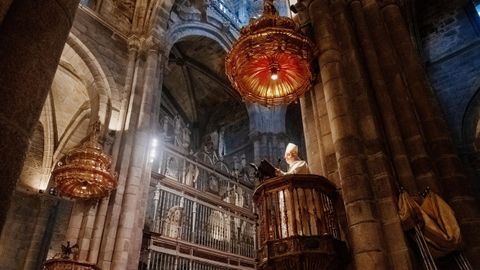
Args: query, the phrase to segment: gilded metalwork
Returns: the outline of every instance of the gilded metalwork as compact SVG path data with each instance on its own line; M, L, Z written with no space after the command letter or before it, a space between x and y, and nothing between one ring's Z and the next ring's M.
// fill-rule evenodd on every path
M234 87L246 101L259 103L267 106L271 106L291 103L306 92L311 86L313 79L313 75L311 62L314 46L308 37L302 34L295 22L291 18L278 16L272 0L266 0L264 4L264 13L260 18L252 20L250 24L241 30L241 35L226 58L226 74Z
M52 175L55 181L56 187L61 194L74 199L88 199L101 198L106 196L117 187L117 180L115 174L110 171L112 160L110 156L103 152L103 146L98 142L99 130L99 124L98 124L89 139L80 146L70 151L65 157L63 162L59 162L53 171Z

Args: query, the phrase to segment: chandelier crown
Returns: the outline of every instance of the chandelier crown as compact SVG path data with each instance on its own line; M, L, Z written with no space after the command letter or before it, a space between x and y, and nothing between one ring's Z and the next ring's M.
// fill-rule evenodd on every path
M225 59L225 67L227 76L234 87L246 101L259 103L266 106L272 106L291 103L306 92L311 86L313 79L312 63L314 44L307 36L303 35L297 25L291 18L279 16L273 4L273 0L264 0L264 13L259 18L251 20L250 24L241 29L241 36L234 44L230 52Z
M61 194L74 199L86 199L101 198L106 196L117 187L117 182L116 175L110 171L112 162L112 158L103 151L103 146L99 143L100 129L100 123L96 122L92 132L87 140L81 145L71 150L65 157L63 162L59 162L52 173L57 189Z

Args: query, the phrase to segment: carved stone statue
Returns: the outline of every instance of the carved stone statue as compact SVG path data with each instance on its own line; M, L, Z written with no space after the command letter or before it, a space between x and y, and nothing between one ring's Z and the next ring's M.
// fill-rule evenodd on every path
M190 135L191 137L191 132L189 128L189 124L188 124L181 130L183 131L182 138L183 140L182 145L184 149L188 152L190 147L191 140Z
M213 193L218 194L219 190L219 183L218 179L215 175L211 174L212 175L209 175L208 183L209 191Z
M176 146L183 146L182 138L183 128L182 120L179 115L176 115L174 121L174 137L175 137L174 141Z
M178 165L176 160L174 157L170 157L167 162L166 171L165 170L165 175L171 177L175 179L178 179Z
M172 141L172 136L169 135L170 131L170 126L169 124L171 121L170 117L166 116L162 118L162 127L160 132L161 134L161 138L164 142L171 143Z
M194 163L189 163L186 169L184 178L185 184L190 186L194 186L197 180L199 175L199 171L198 167L193 164Z
M172 238L179 238L181 234L181 229L183 214L183 208L179 206L175 206L171 208L170 208L167 214L163 227L163 235Z

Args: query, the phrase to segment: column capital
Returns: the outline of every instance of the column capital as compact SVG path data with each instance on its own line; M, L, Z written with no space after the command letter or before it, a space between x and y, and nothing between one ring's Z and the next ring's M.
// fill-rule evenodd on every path
M162 40L157 37L152 35L147 35L149 36L143 35L134 34L130 36L129 36L127 40L128 46L129 51L135 51L137 52L146 54L154 52L156 53L160 53L165 51L165 47L164 44L165 44Z
M127 38L127 42L128 50L131 51L137 52L139 51L141 47L141 42L142 44L140 37L137 35L132 35Z
M160 39L154 36L148 36L148 37L144 39L142 46L143 51L147 53L152 52L157 52L159 53L165 51L164 44Z

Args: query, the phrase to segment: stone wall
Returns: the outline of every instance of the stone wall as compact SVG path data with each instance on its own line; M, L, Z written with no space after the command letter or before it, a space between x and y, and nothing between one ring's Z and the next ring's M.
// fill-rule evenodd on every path
M18 192L16 192L13 197L5 226L0 237L0 269L5 270L34 269L41 269L41 263L46 259L49 248L51 256L60 252L62 244L64 240L63 236L66 224L62 223L70 217L71 205L69 202L61 202L57 199L46 195L35 195Z
M480 20L472 4L464 1L454 1L446 3L442 1L427 1L417 10L421 15L418 20L420 32L423 56L426 63L426 69L433 87L437 95L457 143L463 143L462 133L463 119L469 103L480 87L480 31Z
M128 59L128 49L126 39L121 32L113 30L113 26L106 26L106 22L100 22L98 18L93 18L91 11L81 7L77 12L71 33L75 35L94 55L99 62L107 68L108 68L118 87L122 88L125 83L125 77Z
M54 128L48 129L39 124L30 143L30 151L21 177L23 181L19 185L11 203L6 223L0 238L0 269L4 270L35 269L40 269L43 261L61 252L61 244L65 244L65 236L72 207L72 202L45 194L39 194L37 189L25 188L26 179L31 176L32 181L39 181L38 177L33 177L32 168L41 166L50 146L55 150L63 145L64 149L58 150L64 153L84 138L89 125L87 121L75 129L77 133L64 135L62 131L57 129L59 121L65 120L64 126L76 126L70 122L78 113L77 109L83 104L77 104L61 110L57 103L57 107L51 106ZM91 70L81 70L85 66L78 65L72 66L70 71L73 77L78 74L74 70L84 75L91 71L94 82L82 81L89 91L97 91L96 94L101 95L101 91L110 92L110 100L106 101L107 111L106 122L113 115L118 115L118 109L120 101L119 93L111 93L124 88L128 52L125 38L111 26L92 15L92 11L81 7L76 14L74 25L71 31L75 40L73 44L77 46L85 45L86 50L81 53L92 53L87 58L77 51L78 47L73 48L69 46L62 56L65 61L61 62L57 74L68 74L61 65L67 62L78 63L77 58ZM73 96L66 93L72 88L71 83L65 83L56 77L52 89L56 85L64 90L58 97L74 103ZM93 85L96 77L106 76L110 89L100 89ZM92 103L104 101L90 100L86 103L93 108L86 117L95 119L93 113L98 113ZM96 74L92 67L92 59L98 63L103 75ZM50 106L46 105L47 110L50 114ZM51 95L59 94L51 90ZM54 138L51 143L47 138ZM99 98L93 95L89 98Z
M430 81L439 101L446 119L454 138L455 142L465 161L476 166L478 157L475 150L474 143L477 136L477 127L479 119L480 102L478 93L480 88L480 18L471 1L422 1L417 8L417 20L420 37L421 51ZM480 182L475 180L476 189L480 191Z

